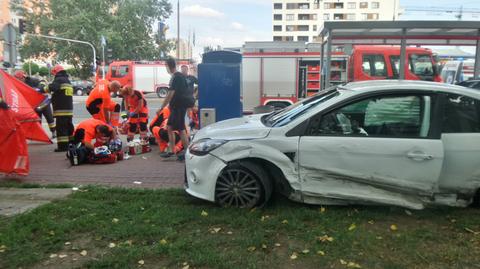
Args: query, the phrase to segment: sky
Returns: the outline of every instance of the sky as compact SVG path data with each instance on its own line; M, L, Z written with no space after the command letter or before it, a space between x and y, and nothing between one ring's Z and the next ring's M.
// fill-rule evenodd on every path
M194 58L199 59L204 46L238 47L242 46L246 41L272 41L272 0L180 0L180 4L181 38L188 40L189 34L191 40L194 31L196 44L194 51ZM401 7L434 7L451 8L458 11L462 5L465 12L470 8L476 8L480 9L480 0L426 0L422 1L414 0L400 0ZM456 20L455 14L442 13L410 12L406 9L400 20ZM173 12L170 18L166 22L169 27L167 34L167 38L176 38L177 32L176 22L177 12L177 0L170 0L173 8ZM480 15L473 15L465 14L462 20L480 20Z

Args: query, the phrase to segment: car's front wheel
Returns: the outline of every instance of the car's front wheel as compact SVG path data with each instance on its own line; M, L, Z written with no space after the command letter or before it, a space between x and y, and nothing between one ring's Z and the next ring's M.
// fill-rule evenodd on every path
M218 204L222 206L229 207L252 208L266 203L270 198L272 190L271 183L266 172L255 163L247 161L231 163L225 168L217 179L215 193L215 199Z
M79 88L77 88L76 91L76 95L79 96L83 96L83 90Z
M157 88L156 91L157 96L160 98L165 98L167 96L168 92L168 88Z

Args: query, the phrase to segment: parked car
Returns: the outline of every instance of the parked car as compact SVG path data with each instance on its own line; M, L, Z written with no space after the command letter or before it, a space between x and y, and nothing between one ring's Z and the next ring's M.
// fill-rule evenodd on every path
M420 210L429 205L444 205L464 207L479 202L480 174L480 92L468 88L432 82L385 80L357 82L331 88L282 110L266 114L255 115L219 122L201 129L194 137L191 145L186 153L186 174L185 189L190 195L226 206L251 208L267 203L274 189L293 200L310 204L367 204L393 205Z
M89 95L90 92L93 88L93 82L88 80L74 80L71 82L74 89L74 91L76 95L80 96L85 95Z
M480 80L472 80L474 79L470 80L463 81L457 84L459 86L461 86L476 89L480 89Z

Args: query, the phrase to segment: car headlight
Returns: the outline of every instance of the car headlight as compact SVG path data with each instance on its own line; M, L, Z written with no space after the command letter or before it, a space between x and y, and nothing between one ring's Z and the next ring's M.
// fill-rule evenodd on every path
M214 139L202 139L200 140L195 142L189 147L190 153L194 154L192 155L202 156L207 154L213 150L221 146L227 142L226 140Z

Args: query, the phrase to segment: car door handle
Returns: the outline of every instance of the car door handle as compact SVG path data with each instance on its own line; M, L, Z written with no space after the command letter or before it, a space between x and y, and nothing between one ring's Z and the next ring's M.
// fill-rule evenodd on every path
M413 160L420 161L427 160L431 160L433 159L433 155L426 154L422 152L409 152L407 155L408 158Z

